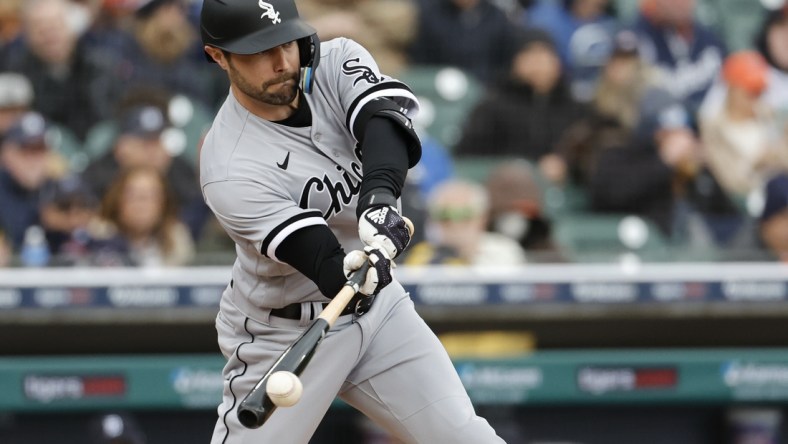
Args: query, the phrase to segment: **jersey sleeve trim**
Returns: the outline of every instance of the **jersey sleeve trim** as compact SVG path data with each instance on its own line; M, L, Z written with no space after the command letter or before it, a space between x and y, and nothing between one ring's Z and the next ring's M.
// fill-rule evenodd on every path
M353 132L355 121L361 111L367 103L375 99L383 97L391 98L396 101L396 98L400 97L409 99L413 105L411 109L406 109L404 114L409 115L418 105L418 100L414 94L404 83L391 81L376 85L370 88L354 100L351 104L347 112L346 125L349 131ZM352 135L358 140L355 134Z
M275 251L284 239L297 230L308 226L319 225L328 225L319 211L308 211L294 216L286 220L271 231L264 239L261 246L260 253L278 262L282 262L275 256Z

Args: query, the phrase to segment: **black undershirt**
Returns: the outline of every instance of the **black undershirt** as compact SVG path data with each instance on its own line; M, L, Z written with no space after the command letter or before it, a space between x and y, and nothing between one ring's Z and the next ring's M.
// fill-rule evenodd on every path
M278 259L292 266L311 280L315 282L322 294L329 298L334 298L346 281L342 268L345 252L328 226L324 225L314 225L297 230L285 238L277 248L275 253ZM407 139L402 129L391 119L375 116L368 122L361 148L362 152L364 177L360 193L377 188L382 188L391 192L393 196L398 197L404 184L408 164ZM293 127L306 127L312 124L311 110L306 99L299 90L299 106L291 116L275 123Z
M312 125L312 120L311 111L308 102L299 88L298 93L299 95L298 106L293 114L282 120L273 122L275 123L287 126L296 127L307 127Z

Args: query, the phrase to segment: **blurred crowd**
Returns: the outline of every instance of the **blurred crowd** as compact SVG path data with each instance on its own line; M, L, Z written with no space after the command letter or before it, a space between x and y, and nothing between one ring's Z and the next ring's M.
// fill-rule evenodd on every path
M451 67L466 79L463 88L448 88L455 99L466 98L464 115L433 108L433 119L456 114L454 138L443 137L430 123L417 119L424 147L423 162L411 172L403 199L404 211L422 227L403 263L492 265L576 261L578 234L604 220L614 233L606 242L623 244L618 252L636 253L655 243L691 257L691 252L716 252L702 257L717 260L788 260L788 5L781 1L745 1L746 9L694 0L296 0L300 12L324 40L340 36L355 39L371 51L384 73L404 80L421 96L420 86L409 82L419 70L436 73L432 80L450 87L457 78L441 78L439 68ZM204 204L197 181L198 144L229 90L225 75L205 58L199 36L200 0L0 0L0 266L180 266L211 262L211 255L232 254L232 246ZM421 113L431 113L426 99Z

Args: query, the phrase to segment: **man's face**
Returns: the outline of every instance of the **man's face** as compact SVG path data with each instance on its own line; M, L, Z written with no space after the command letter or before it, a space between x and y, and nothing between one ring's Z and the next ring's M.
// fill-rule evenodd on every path
M90 221L95 215L96 211L92 207L76 203L67 203L63 204L53 203L47 203L41 207L40 212L41 219L43 224L47 230L56 231L64 233L70 233L82 227L86 227Z
M788 70L788 16L780 21L771 26L767 34L767 43L774 62L783 70Z
M44 183L48 175L49 161L49 151L44 143L26 147L21 147L16 144L8 141L1 149L0 155L2 156L2 164L11 175L17 183L26 189L31 190L36 190Z
M67 20L67 11L63 3L56 1L43 1L38 3L28 11L25 17L25 31L32 51L47 63L58 64L67 62L73 53L76 40L75 34L69 27Z
M532 43L528 47L521 50L515 56L512 69L514 74L517 78L533 87L539 93L547 93L553 89L560 79L561 71L561 64L559 59L555 52L547 45L543 43Z
M147 171L143 171L132 176L127 182L124 187L118 216L123 227L131 233L136 234L150 234L160 222L164 211L165 199L165 192L159 178Z
M115 158L122 167L126 168L144 166L152 167L163 173L168 169L171 162L171 157L167 151L160 137L143 137L130 134L126 134L119 137L116 143L115 152Z
M695 11L695 4L696 0L656 0L660 11L660 16L670 24L676 26L682 26L693 22Z
M264 104L277 106L288 105L296 99L299 78L300 62L299 51L297 43L293 41L260 53L249 55L232 54L226 61L226 69L231 82L240 92L253 99Z

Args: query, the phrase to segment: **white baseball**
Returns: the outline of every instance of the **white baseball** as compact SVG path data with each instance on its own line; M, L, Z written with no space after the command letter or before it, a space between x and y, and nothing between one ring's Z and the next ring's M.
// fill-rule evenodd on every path
M290 407L297 403L300 399L303 390L303 386L299 378L294 373L287 371L277 371L269 376L266 385L266 392L273 403L280 407Z

